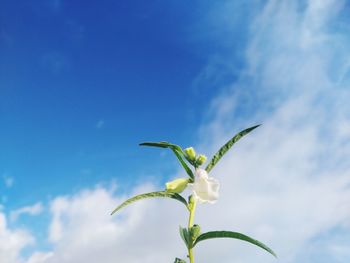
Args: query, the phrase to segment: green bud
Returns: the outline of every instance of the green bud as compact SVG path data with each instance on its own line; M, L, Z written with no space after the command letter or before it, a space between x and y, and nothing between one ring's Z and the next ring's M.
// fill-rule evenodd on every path
M194 161L196 157L196 153L193 147L189 147L184 150L184 151L187 156L190 160Z
M176 179L170 182L167 182L166 185L166 191L174 193L180 193L186 188L188 183L189 183L189 179L187 178L179 178L181 179Z
M195 241L200 234L200 226L195 224L195 226L194 224L192 228L191 226L190 233L192 241Z
M196 204L196 200L194 196L192 195L191 194L188 198L188 209L191 211L194 207Z
M205 155L202 154L198 156L196 163L199 165L201 165L206 162L207 158Z

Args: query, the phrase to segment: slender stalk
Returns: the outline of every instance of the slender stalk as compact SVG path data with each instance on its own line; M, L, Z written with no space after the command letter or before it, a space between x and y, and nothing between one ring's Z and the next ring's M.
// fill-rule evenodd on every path
M190 263L194 263L194 259L193 252L192 248L188 250L189 255Z
M196 202L195 197L194 199L192 195L190 198L189 211L190 212L188 224L188 230L190 231L194 224L194 217L196 206ZM190 260L190 263L194 263L194 261L193 248L191 247L189 248L188 249L188 256Z

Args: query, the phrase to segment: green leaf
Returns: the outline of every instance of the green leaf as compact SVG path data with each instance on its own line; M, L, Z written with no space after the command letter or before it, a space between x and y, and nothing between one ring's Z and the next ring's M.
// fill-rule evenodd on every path
M153 198L158 197L171 198L179 201L185 205L187 208L187 203L185 199L180 195L176 193L172 193L164 191L161 191L157 192L152 192L138 195L131 198L127 200L114 209L111 214L112 215L119 210L124 207L136 201L147 198Z
M181 156L178 152L177 150L173 149L172 150L178 159L182 166L185 170L186 172L192 180L194 180L194 176L192 171L185 162Z
M222 157L234 144L244 136L249 133L253 130L260 126L261 125L258 125L251 127L239 132L224 145L220 148L212 158L211 160L205 169L208 173L211 171L211 170Z
M180 225L179 229L180 235L185 244L187 248L190 248L192 244L191 237L190 238L190 233L187 228L182 228Z
M195 242L194 241L193 247L198 243L204 240L218 238L230 238L242 240L248 242L257 246L265 250L274 256L277 257L275 253L268 247L261 242L243 234L237 232L225 231L210 231L212 232L207 232L200 235L198 237Z
M182 152L182 150L180 146L167 142L163 141L161 142L145 142L138 144L141 146L160 147L158 148L168 148L175 149L181 152Z
M186 263L186 261L178 258L176 258L174 263Z
M183 158L185 158L185 155L180 146L166 142L145 142L138 145L142 146L146 146L164 148L170 148L176 156L179 161L184 169L191 179L194 179L194 176L192 171L188 166L184 160Z

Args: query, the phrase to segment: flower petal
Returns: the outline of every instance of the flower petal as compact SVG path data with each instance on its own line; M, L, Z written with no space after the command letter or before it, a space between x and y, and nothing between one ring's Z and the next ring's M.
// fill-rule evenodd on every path
M217 200L219 196L218 189L219 191L219 182L215 179L211 177L209 177L206 171L202 169L198 168L197 170L196 168L196 173L195 180L192 187L193 187L193 194L197 201L201 203L215 203Z

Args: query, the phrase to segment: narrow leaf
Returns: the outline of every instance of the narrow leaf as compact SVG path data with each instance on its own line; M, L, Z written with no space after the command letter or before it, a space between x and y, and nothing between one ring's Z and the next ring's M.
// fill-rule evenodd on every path
M168 148L175 149L182 152L182 150L180 146L167 142L163 141L161 142L145 142L138 144L141 146L148 146L153 147Z
M187 174L188 174L190 178L194 180L194 176L192 171L188 166L181 156L178 152L177 150L173 149L172 150L185 170Z
M185 156L180 146L166 142L143 142L145 143L140 143L140 146L146 146L164 148L170 148L176 156L179 161L186 172L189 176L190 178L194 179L194 176L192 171L183 159Z
M201 241L209 239L220 238L230 238L242 240L248 242L257 246L265 250L274 256L277 257L275 253L268 247L261 242L257 240L243 234L237 232L225 231L210 231L212 232L207 232L202 234L198 237L193 245L194 246Z
M187 228L182 228L180 225L179 229L180 235L186 246L188 249L191 245L190 234Z
M162 197L167 198L171 198L179 201L185 205L187 208L187 203L185 199L180 195L176 193L172 193L164 191L160 191L158 192L152 192L138 195L131 198L127 200L114 209L111 214L112 215L119 210L124 207L132 203L142 199L149 198Z
M261 125L258 125L251 127L241 131L238 133L232 138L224 145L220 148L212 158L209 163L205 169L208 173L211 171L211 170L222 157L234 144L244 136L249 133L253 130L260 126Z

